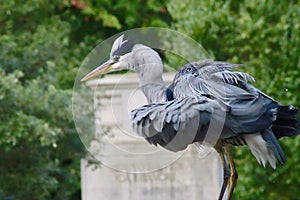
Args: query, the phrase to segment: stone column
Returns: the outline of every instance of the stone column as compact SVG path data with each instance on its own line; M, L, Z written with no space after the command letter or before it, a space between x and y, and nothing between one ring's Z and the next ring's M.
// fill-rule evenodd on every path
M95 137L98 141L90 146L94 146L98 155L95 157L104 162L102 166L96 167L92 165L88 165L84 158L81 162L82 196L82 200L171 200L181 200L185 199L194 200L217 200L222 182L222 171L219 159L215 151L213 151L204 158L200 158L197 150L192 144L179 158L174 152L174 162L167 165L168 162L164 163L165 160L172 160L173 153L169 152L162 152L153 156L149 155L143 162L138 163L128 155L124 155L118 151L119 148L124 149L129 152L155 150L160 147L154 147L146 143L144 139L138 137L131 131L129 114L132 109L142 105L147 104L146 99L138 89L138 79L137 75L132 73L124 75L109 75L102 79L89 81L88 86L95 91L94 100L96 108L95 116L96 130ZM150 170L146 173L130 173L127 169L130 171L134 168L138 171L146 168L153 169L157 166L157 162L163 163L161 167L156 170ZM165 74L164 77L165 82L170 83L175 74ZM116 145L116 149L111 147Z

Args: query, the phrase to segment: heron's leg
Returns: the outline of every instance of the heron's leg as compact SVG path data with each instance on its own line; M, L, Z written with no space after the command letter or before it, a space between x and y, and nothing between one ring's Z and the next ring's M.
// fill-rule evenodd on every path
M229 162L230 169L229 186L228 199L231 199L232 197L233 192L237 182L238 176L235 166L233 158L232 153L231 145L226 145L224 148L226 155L227 158Z
M226 190L228 184L228 180L230 176L230 172L228 166L228 164L226 160L222 151L222 149L218 149L217 151L220 157L223 169L223 182L220 194L219 193L219 197L218 200L222 200Z

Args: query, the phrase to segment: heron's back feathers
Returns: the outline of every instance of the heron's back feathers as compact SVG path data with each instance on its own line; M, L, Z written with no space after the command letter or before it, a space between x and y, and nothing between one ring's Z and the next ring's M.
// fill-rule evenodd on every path
M203 60L189 63L188 65L192 65L196 68L197 68L199 72L199 76L204 79L209 80L222 81L229 84L237 84L240 82L254 82L255 80L252 76L248 74L243 72L233 71L232 70L243 65L239 64L233 64L231 63L214 61L210 59L207 60Z

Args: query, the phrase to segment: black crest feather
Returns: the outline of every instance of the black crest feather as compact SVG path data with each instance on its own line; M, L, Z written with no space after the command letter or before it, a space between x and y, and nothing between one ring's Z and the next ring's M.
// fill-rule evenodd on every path
M121 56L126 54L132 51L133 46L137 43L132 39L125 36L123 36L122 40L120 40L118 45L116 49L112 52L112 56Z

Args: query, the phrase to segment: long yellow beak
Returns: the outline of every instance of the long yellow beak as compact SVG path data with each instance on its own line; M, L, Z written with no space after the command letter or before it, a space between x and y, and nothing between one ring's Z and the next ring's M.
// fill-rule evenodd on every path
M105 74L107 73L111 70L114 63L112 60L109 60L107 61L89 73L84 77L80 80L83 81L81 82L86 81L98 75Z

